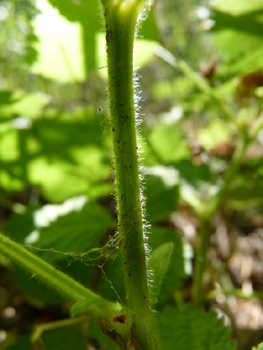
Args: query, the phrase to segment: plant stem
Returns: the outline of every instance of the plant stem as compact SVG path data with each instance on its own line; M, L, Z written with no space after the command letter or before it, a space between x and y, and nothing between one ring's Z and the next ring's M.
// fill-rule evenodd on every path
M102 317L102 308L108 307L113 304L83 286L68 276L29 251L9 238L0 233L0 251L9 258L17 263L41 280L49 286L72 301L77 301L81 299L86 299L90 300L91 307L90 310L90 314L97 319Z
M45 347L42 340L42 337L45 332L61 329L68 327L71 327L80 323L87 321L87 316L80 316L75 318L56 321L48 323L42 324L37 325L34 330L34 331L31 336L31 340L35 349L40 350L45 350Z
M210 239L209 224L209 220L206 218L200 218L199 223L200 227L199 232L199 236L200 234L198 245L196 250L195 263L194 276L194 280L192 292L193 301L198 305L203 304L204 298L204 274L206 269L207 263L207 253L209 246Z
M158 348L155 332L153 328L153 317L150 305L147 278L147 270L144 233L143 228L142 199L139 176L137 146L135 107L133 78L133 46L137 17L141 8L138 3L143 1L132 2L128 4L119 2L105 7L106 34L108 61L109 91L112 133L118 213L118 225L120 248L122 255L127 301L127 305L134 313L134 325L132 329L131 339L137 339L136 347L145 350L153 350Z

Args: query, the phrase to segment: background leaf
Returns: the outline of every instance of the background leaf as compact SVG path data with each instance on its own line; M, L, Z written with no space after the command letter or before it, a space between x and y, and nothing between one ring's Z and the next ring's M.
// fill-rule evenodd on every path
M256 0L249 2L245 0L222 0L217 2L214 6L214 8L222 12L230 14L235 16L239 16L245 14L256 11L263 10L263 5L261 0Z
M11 345L6 348L9 350L34 350L34 348L30 339L30 336L24 335L19 337L18 338L12 345Z
M222 320L217 318L216 314L212 311L206 314L202 309L190 304L188 304L181 310L171 307L166 307L160 315L159 318L159 323L161 335L161 342L163 349L170 350L176 349L179 350L193 349L198 350L235 350L236 346L235 342L230 340L230 329L225 327Z
M165 244L169 243L169 244L173 243L173 248L171 257L171 261L165 274L163 278L163 282L160 290L159 301L160 305L171 302L172 297L176 290L182 286L185 276L184 247L182 239L178 234L172 230L166 227L153 226L149 235L149 244L153 251L159 247ZM154 285L153 287L153 293L154 291Z
M47 350L71 350L74 348L80 350L86 350L86 342L84 337L79 327L78 326L74 326L72 327L68 327L64 329L61 329L48 332L43 335L43 340Z
M146 187L145 185L146 206L147 210L146 213L146 217L151 223L161 221L167 219L174 210L179 199L178 175L176 171L170 167L166 167L156 166L157 167L147 168L146 170L145 181Z
M151 263L150 263L154 273L153 298L154 298L152 302L154 306L157 301L160 290L163 280L164 277L167 271L171 261L172 254L174 247L173 243L172 242L163 244L154 250L151 254Z
M70 199L60 205L47 205L37 210L29 209L25 214L16 214L6 223L4 231L15 240L24 244L34 253L37 254L77 280L90 288L91 266L99 266L100 260L106 254L105 249L98 249L94 251L92 248L100 246L102 241L108 240L108 236L107 231L114 225L114 221L106 210L94 201L90 201L84 197L79 197ZM50 304L60 303L64 300L54 292L30 276L19 267L14 266L14 277L21 290L26 294L37 300Z
M252 350L262 350L263 348L263 342L259 343L261 344L257 344L259 345L255 347L252 347Z
M236 13L234 9L235 7L238 11L239 6L228 7L230 10L225 11L226 6L224 7L224 11L219 10L214 13L213 19L215 20L215 24L212 29L215 33L215 42L217 46L222 52L226 65L221 68L223 74L236 74L245 73L262 69L262 62L260 58L262 51L262 38L260 34L263 28L263 10L261 5L261 9L256 6L254 11L242 11ZM246 3L244 7L249 8L248 2L243 0L239 2L240 7ZM258 4L256 1L254 5Z
M159 163L164 163L165 164L189 157L189 150L185 143L185 136L181 130L175 125L169 125L162 124L164 125L158 125L158 127L153 128L150 132L146 137L148 143L149 143L153 153Z
M69 114L53 110L38 119L36 114L32 122L24 117L22 127L18 127L18 121L11 119L0 125L7 130L0 141L0 149L8 148L9 152L2 157L2 186L8 190L24 188L29 183L41 188L45 197L53 202L60 202L75 195L85 193L94 197L105 194L109 194L112 189L112 183L106 181L110 175L111 167L109 161L110 157L108 135L103 133L103 129L98 123L98 118L93 109L77 109Z
M90 248L98 246L100 241L108 229L114 225L113 220L105 209L95 202L89 200L85 197L77 197L68 200L60 205L48 205L44 206L40 209L23 214L13 216L8 222L5 227L5 232L22 243L45 249L49 249L60 252L85 252ZM61 259L61 254L57 256ZM54 257L57 255L54 251ZM20 230L16 229L20 226Z
M239 173L229 186L227 193L227 198L232 207L238 210L242 210L242 209L255 206L260 205L262 199L263 193L263 169L261 159L251 159L241 168Z

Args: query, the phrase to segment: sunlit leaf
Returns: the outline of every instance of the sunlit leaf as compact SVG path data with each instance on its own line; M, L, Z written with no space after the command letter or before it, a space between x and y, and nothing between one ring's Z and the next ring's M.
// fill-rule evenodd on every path
M94 197L109 194L112 190L112 183L107 181L111 172L109 145L108 139L109 135L104 133L93 110L77 110L71 113L60 113L56 110L51 113L33 121L25 117L15 118L1 125L4 132L0 142L0 149L10 150L1 154L2 168L2 186L8 190L21 189L29 183L41 188L43 195L48 199L54 202L60 202L75 195L84 194Z
M139 30L139 35L148 40L151 40L158 41L159 37L159 31L157 26L155 17L154 8L153 8L148 12L147 17L147 19L141 23L141 27Z
M254 71L262 68L262 62L261 58L262 54L262 37L260 34L263 29L263 15L262 11L250 12L236 16L228 12L215 11L214 17L215 23L212 29L215 34L215 42L227 64L226 66L222 68L225 74L240 74L240 72L245 73L249 71ZM252 4L252 2L245 2L248 4ZM244 3L244 1L240 1L240 3ZM228 2L224 1L228 5Z
M154 153L154 155L158 163L166 163L177 161L185 158L189 158L189 150L185 143L185 137L183 132L179 129L177 125L163 124L159 124L158 126L154 127L146 137L148 142L149 142Z
M202 146L207 150L213 149L214 148L220 144L227 141L231 136L231 125L228 123L219 119L213 119L206 128L200 129L199 130L198 134L198 138Z
M32 118L35 118L40 115L42 109L49 101L49 97L43 93L39 92L35 93L26 93L23 91L18 91L16 94L12 94L12 98L17 99L11 103L6 104L4 106L0 106L0 110L2 115L14 115Z
M220 1L216 1L213 7L217 10L226 13L236 16L244 15L249 13L251 12L263 10L263 5L261 0L255 0L251 1L243 0L218 0Z
M38 52L38 58L31 69L34 74L38 74L50 79L54 79L58 81L65 82L83 81L85 78L85 70L80 39L81 31L80 25L77 23L71 23L60 15L49 5L44 1L42 1L42 14L36 17L35 24L35 31L39 38L39 42L35 45Z
M262 342L256 346L254 346L253 345L252 350L263 350L263 342Z
M59 13L44 0L42 0L40 8L42 12L35 20L35 30L40 42L35 44L39 54L37 59L32 68L32 73L42 75L47 78L54 79L61 82L65 82L84 81L88 73L92 70L106 66L105 39L105 34L100 32L102 27L99 20L99 8L98 4L95 0L83 1L79 3L69 0L62 1L54 0L48 0L59 12ZM139 34L148 40L139 39L136 45L136 57L135 66L141 67L150 61L158 44L154 40L158 39L158 33L153 14L146 21L142 23L142 29ZM105 79L108 73L103 70L97 70Z

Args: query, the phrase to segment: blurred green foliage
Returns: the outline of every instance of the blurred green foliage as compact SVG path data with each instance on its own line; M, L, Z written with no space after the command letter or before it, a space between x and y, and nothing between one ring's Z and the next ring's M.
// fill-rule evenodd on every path
M187 255L188 239L169 218L184 205L197 221L204 209L213 207L225 216L234 211L242 215L252 208L258 216L262 216L263 200L262 132L263 44L263 1L222 0L213 5L201 0L174 1L164 0L158 2L139 32L135 66L140 66L142 97L141 101L143 122L139 129L139 140L143 161L143 185L146 202L145 217L152 226L148 244L152 247L152 266L157 271L158 283L153 286L153 303L160 292L157 308L163 349L235 349L235 343L229 340L229 332L212 312L207 314L190 304L180 309L177 297L187 278L193 277L187 266L193 262L193 254ZM107 101L105 44L100 9L96 0L62 0L38 1L0 0L0 7L0 89L0 207L1 229L13 238L89 287L112 299L123 298L122 272L114 234L117 229L114 196L114 184ZM43 338L47 350L60 349L85 349L85 337L93 347L103 344L103 349L116 348L89 324L88 329L72 327L47 333ZM3 261L3 266L13 271L13 285L20 290L27 300L41 309L44 305L57 303L67 307L63 300L17 268ZM194 73L205 81L221 103L230 107L234 116L234 122L225 115L220 105L176 64L177 59L185 60ZM33 349L28 335L13 334L7 330L8 336L4 348L12 350ZM240 163L231 176L225 177L235 160L234 156L239 140L247 139L247 146ZM210 275L209 284L217 283ZM195 251L197 244L189 239Z

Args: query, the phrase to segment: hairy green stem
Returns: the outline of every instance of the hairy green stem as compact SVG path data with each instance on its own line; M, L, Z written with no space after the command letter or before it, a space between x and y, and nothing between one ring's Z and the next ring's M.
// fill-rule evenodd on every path
M124 275L125 275L126 299L127 304L134 314L134 323L132 330L131 339L136 339L138 349L151 350L157 349L156 333L153 327L153 318L149 298L149 292L147 280L147 270L142 208L142 198L140 187L138 164L134 91L133 60L133 45L137 19L142 1L111 1L110 5L105 7L106 35L108 62L109 92L115 172L115 177L118 211L118 225L120 248L122 255Z

